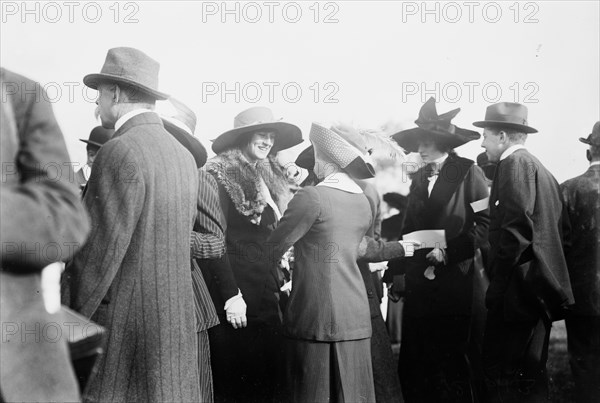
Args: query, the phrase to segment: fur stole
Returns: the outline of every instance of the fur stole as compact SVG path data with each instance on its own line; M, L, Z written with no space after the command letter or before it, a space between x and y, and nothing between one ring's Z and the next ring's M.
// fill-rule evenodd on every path
M222 185L238 212L247 217L255 224L259 224L261 215L267 205L266 198L261 191L260 177L262 178L270 192L272 198L282 214L283 214L297 187L284 170L275 157L270 156L266 159L253 165L246 160L239 149L232 149L221 153L208 161L204 169L213 175L221 186Z

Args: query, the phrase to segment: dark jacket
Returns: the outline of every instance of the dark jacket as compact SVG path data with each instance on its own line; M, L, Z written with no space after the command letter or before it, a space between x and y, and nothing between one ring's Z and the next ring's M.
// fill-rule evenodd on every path
M275 212L266 202L260 190L259 177L264 180L281 213L285 210L292 195L291 186L276 160L271 158L261 162L255 167L250 165L241 155L238 149L227 151L208 161L204 169L215 177L218 185L220 202L222 210L227 253L220 259L198 261L199 263L218 314L223 316L225 302L240 290L247 305L247 316L249 322L257 321L281 324L281 313L279 307L279 297L280 279L272 269L269 258L272 254L272 249L266 242L278 222Z
M566 260L575 301L574 312L581 315L600 315L600 165L590 167L585 173L562 184L561 188L571 225L569 244L566 255Z
M109 330L105 353L99 361L97 375L89 382L86 399L95 400L138 401L197 401L199 397L196 327L191 272L190 236L197 210L198 190L198 172L193 158L187 150L166 132L158 115L152 112L146 112L130 118L98 152L83 201L91 215L93 227L89 240L65 270L65 286L70 288L70 298L64 302Z
M501 303L506 321L530 321L544 317L548 320L558 320L564 316L564 307L573 303L573 297L563 250L563 235L568 227L568 223L558 183L540 161L524 149L520 149L501 161L497 167L490 198L490 208L491 220L489 232L490 249L489 260L490 283L486 296L486 306L490 309L496 309Z
M487 208L477 212L471 207L471 203L488 198L488 190L484 174L480 168L474 165L473 161L451 154L444 163L429 198L428 187L429 181L424 168L417 171L412 179L405 223L402 231L405 235L414 231L444 229L447 246L446 251L448 260L447 265L443 265L435 269L435 279L431 280L425 278L424 273L429 264L425 257L432 247L416 250L414 257L390 262L391 274L406 273L406 297L404 311L407 316L427 317L445 315L470 315L472 304L472 286L473 260L475 251L486 239L489 222L489 212Z
M0 197L2 255L0 269L0 318L3 336L0 342L0 392L5 401L75 401L80 398L77 384L71 365L65 337L46 337L41 330L47 331L63 321L60 314L50 315L46 311L40 290L40 272L47 264L60 260L67 260L81 247L89 231L89 220L79 197L63 136L46 96L39 83L1 68L2 98L0 120L0 161L2 168L2 177Z

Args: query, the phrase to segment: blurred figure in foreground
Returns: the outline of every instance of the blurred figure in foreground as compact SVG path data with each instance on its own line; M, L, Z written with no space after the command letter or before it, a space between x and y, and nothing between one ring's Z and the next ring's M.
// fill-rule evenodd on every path
M0 401L80 401L80 393L71 364L65 337L48 337L41 332L46 326L62 322L60 312L52 315L47 312L41 291L41 270L50 263L70 259L84 242L90 228L88 219L72 179L74 174L70 166L64 139L45 94L36 93L33 89L43 91L37 82L0 68L2 99L0 115L0 160L2 167L2 178L0 200L2 252L0 270L0 318L3 338L0 344Z

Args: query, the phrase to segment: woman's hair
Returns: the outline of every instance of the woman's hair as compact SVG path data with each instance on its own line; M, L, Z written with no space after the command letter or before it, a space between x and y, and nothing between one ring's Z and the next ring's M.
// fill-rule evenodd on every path
M433 142L438 150L441 152L451 154L456 154L453 149L452 145L449 142L445 141L438 136L435 136L424 132L423 136L422 141L427 141L429 140Z

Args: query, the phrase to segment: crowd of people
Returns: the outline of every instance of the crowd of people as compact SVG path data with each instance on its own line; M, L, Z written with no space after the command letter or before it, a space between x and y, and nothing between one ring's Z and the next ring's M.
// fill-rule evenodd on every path
M212 141L213 158L194 136L196 117L192 109L158 89L159 63L136 48L110 48L100 73L85 75L83 84L98 91L96 112L102 123L88 135L86 168L72 173L64 140L48 101L22 89L33 81L2 68L2 148L1 380L0 401L329 402L542 402L549 398L546 366L551 322L566 319L571 364L579 403L600 400L600 121L582 142L588 145L589 171L561 185L524 144L529 134L538 132L529 123L526 106L504 101L487 107L484 119L472 124L482 129L484 154L476 162L459 156L454 149L482 137L480 133L451 123L461 109L439 114L433 97L423 105L413 127L388 137L340 123L330 127L314 122L308 135L311 144L295 161L309 176L279 163L277 153L303 143L302 130L295 125L277 119L268 107L252 107L234 116L233 127ZM68 338L34 337L49 323L67 324L63 315L46 311L41 293L40 271L57 260L66 263L61 282L61 303L105 330L102 349L84 378L70 360ZM411 176L410 193L399 205L400 213L382 225L382 200L371 179L377 174L376 152L401 160L408 153L419 153L423 164ZM382 273L391 295L403 297L401 349L397 367L380 306ZM70 245L54 257L34 251L47 244ZM165 117L154 112L156 101L169 101L176 113Z

